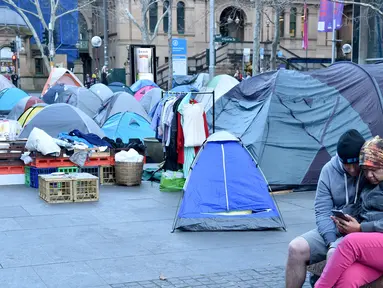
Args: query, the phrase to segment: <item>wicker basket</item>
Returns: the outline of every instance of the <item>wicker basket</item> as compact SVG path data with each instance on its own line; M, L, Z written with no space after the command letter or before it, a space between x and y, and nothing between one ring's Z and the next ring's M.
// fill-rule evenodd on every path
M116 162L115 164L116 184L120 185L129 186L136 186L141 184L144 164L143 162Z

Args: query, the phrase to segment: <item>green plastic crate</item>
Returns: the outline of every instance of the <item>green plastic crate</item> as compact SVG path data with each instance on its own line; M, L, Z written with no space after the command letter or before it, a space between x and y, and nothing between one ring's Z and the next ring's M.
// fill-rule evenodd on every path
M60 167L59 169L58 167L58 172L62 172L66 174L73 173L78 173L79 169L78 167Z
M25 174L25 186L30 187L30 168L29 166L25 166L24 168Z

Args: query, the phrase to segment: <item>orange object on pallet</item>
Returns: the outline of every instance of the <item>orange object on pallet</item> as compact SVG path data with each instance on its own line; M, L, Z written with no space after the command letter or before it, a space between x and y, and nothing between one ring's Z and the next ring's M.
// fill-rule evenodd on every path
M85 166L106 166L111 165L112 161L114 162L114 157L110 156L96 157L98 156L94 157L91 156L85 163Z
M40 157L42 158L36 157L38 158L33 159L33 162L29 165L38 168L45 168L58 167L56 168L65 167L73 167L74 163L70 161L68 157ZM115 159L111 156L105 156L101 157L91 157L85 162L85 166L88 167L103 166L107 166L111 165L114 160Z
M24 174L24 166L0 166L0 175L13 174Z

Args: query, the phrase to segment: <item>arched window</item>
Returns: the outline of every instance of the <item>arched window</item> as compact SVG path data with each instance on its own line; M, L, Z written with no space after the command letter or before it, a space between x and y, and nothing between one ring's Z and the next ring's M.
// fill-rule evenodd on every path
M304 6L302 9L302 15L301 19L302 17L301 24L301 35L303 38L304 34L304 30L305 14L307 18L307 24L309 19L308 17L309 13L309 9L307 7L305 12ZM304 13L306 12L306 14Z
M168 14L166 14L163 19L163 29L166 34L168 32L168 28L169 20ZM164 1L163 4L163 14L165 14L169 5L169 1Z
M177 30L179 34L184 34L185 32L185 6L184 2L181 1L177 3Z
M297 8L293 7L290 10L290 37L296 37L296 22Z
M284 37L284 32L285 16L285 12L283 11L281 11L279 17L279 23L280 37Z
M150 32L154 33L158 20L158 5L156 0L152 0L149 9L149 26Z

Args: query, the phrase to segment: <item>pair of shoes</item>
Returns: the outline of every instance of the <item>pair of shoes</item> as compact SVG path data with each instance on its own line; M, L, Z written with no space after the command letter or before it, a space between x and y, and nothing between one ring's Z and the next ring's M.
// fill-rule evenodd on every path
M314 275L315 274L310 274L309 279L310 284L312 288L314 288L315 283L319 280L320 276Z

